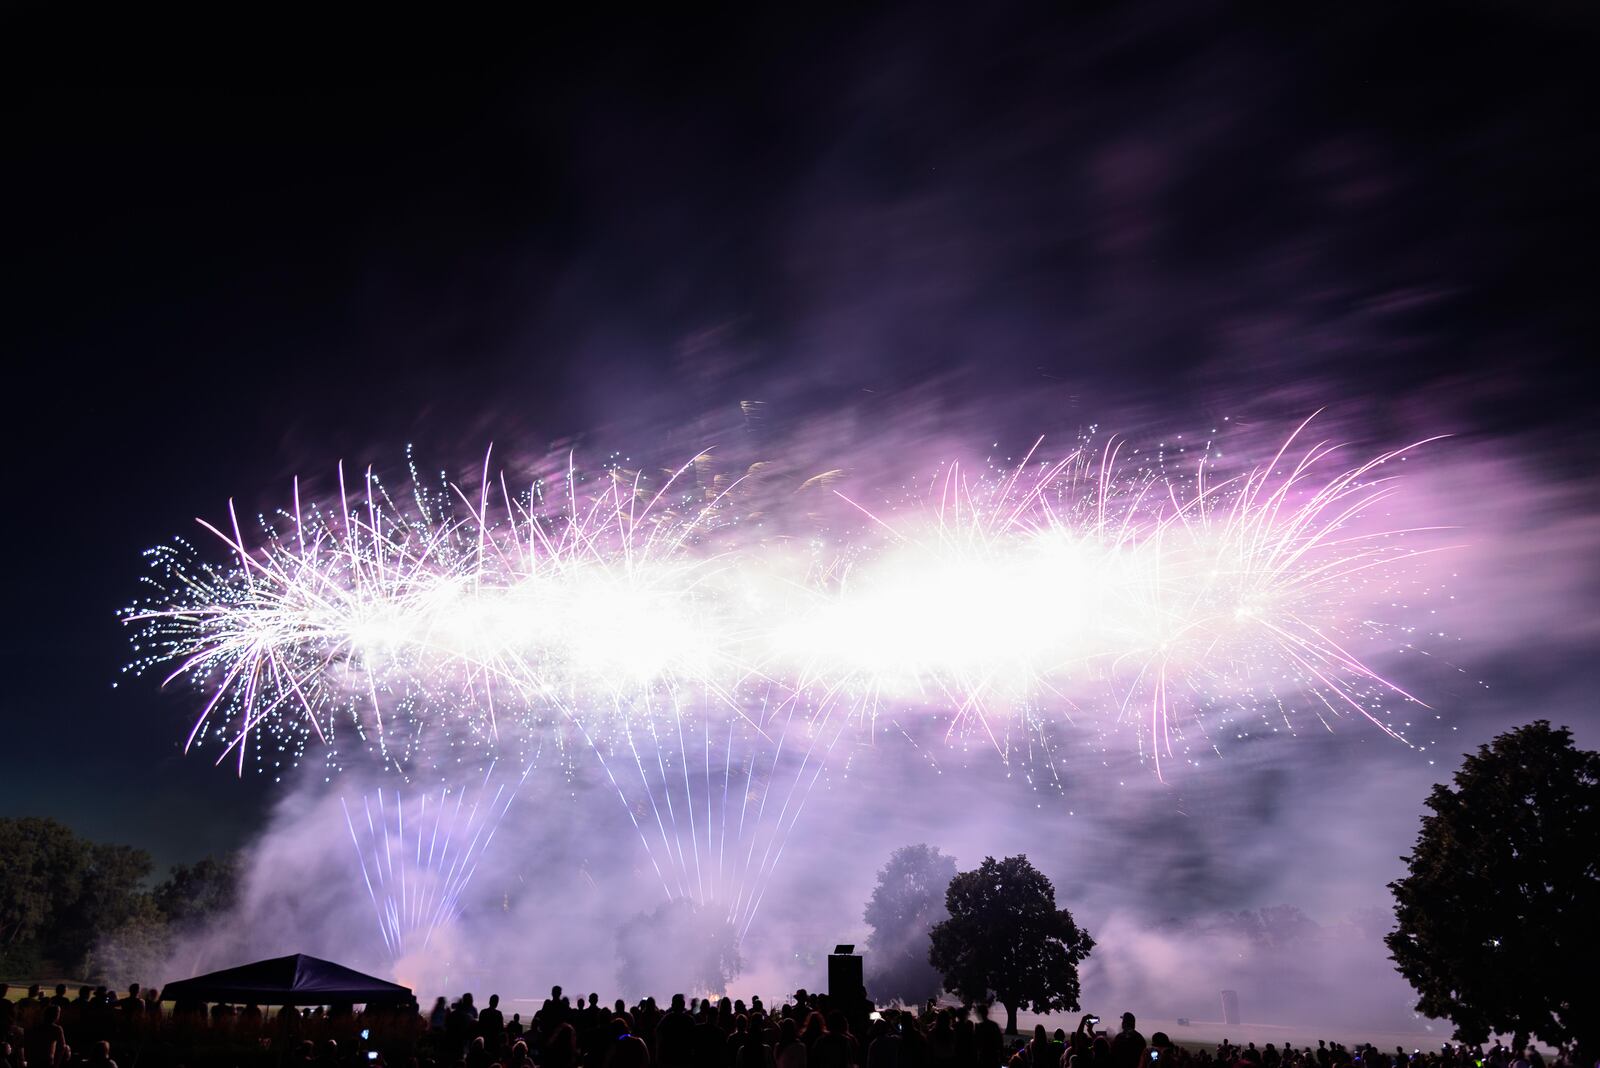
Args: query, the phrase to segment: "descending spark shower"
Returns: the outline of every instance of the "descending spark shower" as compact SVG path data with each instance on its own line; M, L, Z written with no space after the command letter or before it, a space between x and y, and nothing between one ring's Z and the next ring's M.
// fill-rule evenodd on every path
M476 749L521 760L548 740L573 753L590 752L624 804L665 893L724 909L735 932L747 932L789 834L840 740L866 745L890 722L907 738L932 731L952 742L979 741L1009 761L1045 761L1057 777L1056 742L1070 726L1102 739L1125 730L1156 774L1205 757L1249 718L1285 732L1355 714L1400 739L1393 708L1417 700L1369 664L1374 653L1410 647L1410 628L1384 609L1402 609L1410 561L1437 550L1422 528L1386 520L1397 461L1415 445L1345 467L1335 445L1301 443L1304 425L1262 462L1227 474L1209 447L1177 467L1116 443L1003 465L937 464L919 488L844 490L842 471L787 481L759 463L737 478L703 478L697 460L654 479L612 465L590 479L570 465L519 490L485 462L476 488L411 476L399 494L369 470L352 488L341 467L336 496L293 504L246 529L231 506L226 526L201 523L228 551L220 563L183 540L151 550L150 594L123 613L136 632L134 671L159 668L205 695L187 744L218 746L221 761L277 773L313 746L334 766L364 761L413 781ZM371 819L350 818L371 890L375 843L407 812L396 793ZM417 921L372 891L391 952ZM445 874L436 891L453 903L463 885Z
M518 789L534 766L531 762L515 783L500 783L491 794L492 761L477 789L443 787L436 796L420 792L408 807L403 789L390 789L387 801L382 787L362 799L359 817L352 815L349 804L340 799L366 887L376 913L385 946L397 962L410 950L428 948L435 930L455 919L462 907L462 895L471 881Z

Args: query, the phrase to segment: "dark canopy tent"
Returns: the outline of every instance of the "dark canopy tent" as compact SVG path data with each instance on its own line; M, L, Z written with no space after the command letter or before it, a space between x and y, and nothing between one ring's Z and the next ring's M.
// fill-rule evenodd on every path
M163 1001L182 1001L253 1003L260 1005L325 1005L343 1002L372 1004L408 1001L413 997L410 989L319 958L298 954L247 964L168 984L161 992Z

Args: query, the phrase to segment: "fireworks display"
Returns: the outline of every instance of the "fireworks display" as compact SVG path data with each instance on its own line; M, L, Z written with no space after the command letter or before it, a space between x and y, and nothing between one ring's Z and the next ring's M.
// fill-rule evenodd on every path
M1045 459L1039 447L1014 463L937 464L917 487L836 489L838 471L776 488L754 468L742 478L699 479L695 462L652 479L612 464L591 480L571 466L516 489L486 461L476 488L411 476L399 494L370 471L325 499L304 502L297 482L290 507L248 523L204 524L226 554L179 542L152 550L151 593L124 613L137 635L133 666L192 684L205 698L187 740L236 765L280 773L313 746L334 766L370 761L406 777L439 767L464 747L523 757L548 736L581 739L623 801L667 895L721 903L742 931L828 757L843 738L872 740L883 717L991 746L1006 759L1045 747L1066 723L1100 736L1130 731L1156 774L1218 748L1218 734L1247 716L1295 730L1352 714L1399 738L1394 709L1417 700L1370 664L1373 654L1410 644L1403 616L1407 561L1440 548L1423 528L1392 523L1386 511L1402 449L1350 466L1335 446L1306 443L1303 426L1260 463L1229 471L1209 446L1178 460L1085 441L1065 455ZM413 921L382 918L390 945Z
M378 789L361 799L358 811L341 799L349 832L386 948L397 962L411 951L429 948L435 930L455 919L462 907L462 898L520 786L535 766L530 763L517 780L492 784L494 765L492 761L480 784L428 792L414 791L408 800L405 788Z

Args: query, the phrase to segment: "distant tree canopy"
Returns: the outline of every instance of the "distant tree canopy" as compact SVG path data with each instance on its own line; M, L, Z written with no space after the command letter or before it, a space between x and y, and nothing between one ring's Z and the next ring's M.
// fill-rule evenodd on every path
M155 864L147 852L127 846L90 842L52 818L0 818L0 900L0 966L14 973L37 973L43 968L86 979L110 972L115 977L123 977L118 968L159 959L174 928L195 926L232 904L237 875L234 859L207 859L192 866L177 866L167 880L150 889L148 883Z
M864 920L874 930L869 941L871 971L868 977L869 991L879 1000L897 999L908 1004L919 1003L940 993L941 976L928 960L928 938L933 926L947 917L944 898L950 882L956 875L955 859L928 845L918 844L895 849L879 873L878 882L865 909Z
M190 928L198 926L232 908L236 900L239 877L240 859L237 854L229 854L220 858L209 856L192 865L174 864L167 879L156 887L153 893L154 904L174 928Z
M1007 1010L1007 1033L1015 1033L1018 1009L1026 1007L1034 1012L1077 1011L1080 988L1078 967L1096 944L1087 932L1077 927L1068 909L1057 909L1053 884L1022 855L998 861L987 857L977 870L960 873L950 883L945 897L949 917L932 929L930 962L943 976L945 989L970 1003L1000 1002Z
M32 818L0 818L0 855L8 859L0 868L0 940L10 956L21 947L31 947L56 933L61 902L73 902L81 892L84 875L88 867L87 844L81 840L68 828L52 820Z
M1574 748L1569 731L1541 720L1499 736L1465 759L1451 786L1434 786L1412 855L1406 858L1410 874L1391 884L1399 927L1385 939L1399 970L1420 994L1417 1009L1430 1016L1451 1019L1461 1040L1481 1043L1493 1032L1517 1035L1519 1045L1530 1033L1551 1044L1578 1041L1591 1062L1600 1050L1600 970L1593 959L1600 906L1600 754Z

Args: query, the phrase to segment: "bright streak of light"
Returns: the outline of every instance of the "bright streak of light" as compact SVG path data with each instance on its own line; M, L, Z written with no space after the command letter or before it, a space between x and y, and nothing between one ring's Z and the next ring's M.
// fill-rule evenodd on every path
M693 462L658 481L612 468L588 481L574 468L515 492L485 464L478 489L412 477L397 496L370 470L352 484L341 469L336 497L307 504L295 484L292 507L242 525L231 504L226 525L201 524L225 551L219 558L183 541L152 550L151 593L123 613L135 636L135 669L190 683L204 696L188 744L213 746L222 761L279 775L314 746L333 764L370 759L408 775L438 765L465 746L505 753L560 726L592 747L626 807L668 895L726 902L735 925L746 928L783 843L846 724L944 722L947 735L980 738L1010 760L1044 754L1059 782L1050 740L1064 721L1105 735L1130 727L1158 777L1246 716L1281 715L1289 728L1355 714L1400 738L1390 711L1417 699L1370 664L1372 652L1392 650L1405 626L1377 622L1380 606L1401 604L1409 561L1440 548L1429 529L1386 521L1402 449L1347 467L1337 446L1304 442L1304 424L1264 462L1225 474L1208 448L1182 468L1150 463L1117 444L991 467L941 463L921 489L896 495L837 494L826 517L815 519L815 495L762 500L764 511L792 509L782 527L817 527L811 540L769 538L735 479L709 490L693 484Z
M441 787L436 794L416 790L408 800L404 788L381 789L361 798L358 810L341 797L346 823L386 948L395 962L415 951L428 949L436 930L454 921L461 912L463 896L519 789L535 765L531 762L518 779L493 785L493 762L477 786Z

